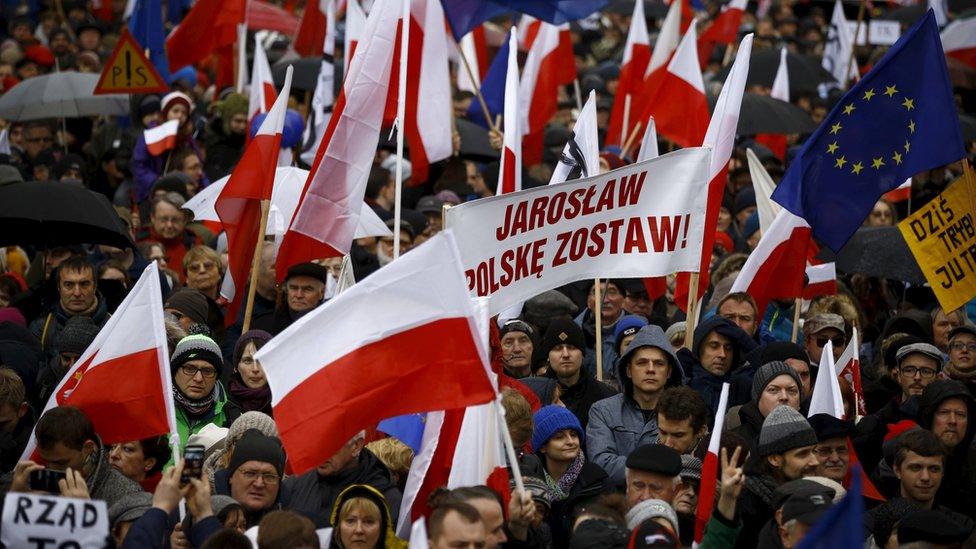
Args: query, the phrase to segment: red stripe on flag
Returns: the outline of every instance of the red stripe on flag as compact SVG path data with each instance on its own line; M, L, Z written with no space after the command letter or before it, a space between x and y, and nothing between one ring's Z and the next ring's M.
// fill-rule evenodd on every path
M174 134L165 137L159 141L151 143L146 143L147 149L152 156L160 156L165 152L174 148L177 141L177 136Z
M700 484L700 490L695 518L695 527L694 540L700 543L703 538L705 526L710 519L713 511L713 507L717 482L719 481L718 474L718 456L708 451L705 456L702 468L702 480Z
M700 260L699 282L696 299L701 299L709 285L709 270L713 248L715 244L715 235L719 213L726 184L728 163L709 183L704 232L703 236L702 253ZM690 274L686 272L680 272L677 276L673 301L681 310L686 312L688 297L690 293Z
M623 145L622 139L628 137L639 120L642 124L646 121L639 119L641 112L635 108L641 90L644 86L644 76L651 57L651 49L649 45L643 44L635 44L632 50L630 61L621 68L620 77L617 93L615 94L609 123L606 135L606 145ZM622 131L627 94L631 95L630 108L627 114L628 123L626 129Z
M502 188L502 194L508 194L516 191L516 175L515 170L516 160L514 152L510 148L506 147L502 150L505 156L504 165L504 170L501 176L502 179L500 183Z

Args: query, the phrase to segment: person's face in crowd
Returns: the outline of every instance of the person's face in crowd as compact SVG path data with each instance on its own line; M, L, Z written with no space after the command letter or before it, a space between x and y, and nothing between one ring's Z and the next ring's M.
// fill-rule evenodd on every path
M833 348L833 354L836 361L842 354L846 344L846 337L844 333L837 329L832 327L828 327L822 329L814 334L805 335L805 348L812 364L819 364L822 356L822 351L828 340L831 341Z
M748 206L739 211L735 215L736 222L741 231L744 227L746 222L749 218L757 209L755 206Z
M180 324L184 331L189 331L191 327L195 324L195 321L181 311L177 309L169 308L165 308L164 311L166 313L172 314Z
M394 255L394 243L392 237L380 237L379 244L381 256L388 259L387 263L393 259ZM413 241L409 233L405 230L401 230L400 235L400 253L401 255L409 251L412 245Z
M677 513L688 515L692 515L696 512L698 499L698 483L688 480L684 480L679 487L674 499L672 506Z
M325 285L322 281L308 276L293 276L286 281L287 303L289 310L296 312L304 312L312 309L324 300Z
M645 499L660 499L670 504L677 493L681 483L675 481L674 477L669 477L663 474L627 468L625 473L626 481L626 498L628 510Z
M97 30L91 29L84 29L78 34L77 39L79 48L84 51L95 51L99 48L99 44L101 40L101 35Z
M574 346L567 344L561 344L552 348L548 356L550 366L559 379L571 379L579 374L583 358L583 351Z
M728 372L731 368L734 355L734 350L731 341L726 337L714 331L708 334L702 343L700 349L700 361L704 369L710 373L717 376L721 376Z
M239 135L243 135L246 133L248 125L248 119L246 114L242 113L237 113L232 116L229 124L229 128L232 133Z
M817 444L814 450L819 462L818 475L834 480L838 482L843 482L847 474L850 461L849 450L845 438L836 438L823 441Z
M186 226L186 217L178 208L166 202L159 202L150 214L150 221L154 230L162 239L173 239L178 237L183 234Z
M151 457L147 458L144 453L141 442L137 440L112 445L109 451L109 461L111 466L133 481L139 482L145 479L147 474L156 464L156 459Z
M968 430L968 406L962 398L953 397L945 400L938 406L933 417L932 432L949 448L955 448L962 440Z
M482 196L486 196L491 194L490 190L487 187L483 177L473 162L468 161L466 164L467 183L475 194Z
M648 319L651 316L653 304L646 291L626 291L623 306L624 310L631 314L641 315Z
M177 103L171 106L166 113L166 121L175 120L179 120L181 127L186 122L189 113L187 107L182 103Z
M622 310L624 299L624 295L615 284L601 283L602 316L605 323L613 323L620 315ZM589 292L587 300L587 307L592 311L596 311L596 294L594 285Z
M872 227L877 227L890 226L894 225L894 220L893 213L889 205L882 201L877 201L867 219L867 226Z
M534 350L532 339L525 332L517 331L513 331L505 334L500 341L504 366L514 373L521 375L531 375L531 361Z
M792 522L787 526L779 526L780 541L785 549L792 549L798 546L805 537L810 529L810 526L797 520Z
M257 281L257 293L267 299L274 300L276 286L274 245L265 245L262 251L260 269Z
M192 261L188 262L186 266L187 287L199 290L205 294L217 288L221 278L220 270L217 261L201 254L196 256Z
M648 394L656 394L663 390L671 374L671 365L665 352L655 347L643 347L635 350L630 359L626 372L627 377L632 381L635 393Z
M27 403L25 402L17 406L9 404L0 404L0 433L12 433L16 428L20 420L26 413L28 409Z
M718 314L721 316L730 320L750 336L754 335L758 327L758 321L755 309L748 301L738 301L734 299L728 299L719 307Z
M479 513L487 531L485 549L496 549L508 540L504 531L504 514L501 506L495 499L476 499L468 500L467 503L474 507Z
M237 530L238 532L243 533L247 530L247 520L245 514L239 509L234 508L228 512L224 521L223 522L223 527L229 529Z
M337 473L345 469L351 464L358 462L358 458L364 446L364 438L357 438L348 442L328 460L317 467L317 472L319 476L326 477Z
M60 303L63 309L70 314L79 314L89 310L94 306L96 299L96 288L93 269L87 268L79 271L69 270L59 270L59 283Z
M39 181L49 181L51 178L51 171L50 167L46 165L41 164L32 167L33 174L34 180Z
M66 169L59 179L61 181L73 180L78 181L83 181L84 178L80 169L73 166Z
M66 33L58 33L49 41L49 46L53 54L60 56L70 52L71 44Z
M166 269L168 266L167 262L168 260L165 250L161 245L152 245L149 250L147 260L157 262L160 269Z
M487 534L484 522L478 521L472 523L468 521L455 511L451 511L444 516L440 534L437 538L430 538L429 543L430 549L481 549L485 547Z
M32 37L32 33L30 25L24 24L18 24L12 31L14 39L19 42L30 42Z
M80 353L70 352L59 352L58 359L62 370L66 372L67 370L71 368L80 356Z
M976 368L976 336L963 332L958 334L954 337L949 345L949 359L955 369L964 372L969 372Z
M183 160L180 171L185 174L190 178L190 183L187 184L187 190L192 196L199 190L203 177L203 165L199 158L196 154L188 154Z
M454 114L456 118L465 118L474 98L468 97L463 98L458 98L453 101L453 108Z
M902 389L902 396L906 399L911 396L917 396L921 395L925 387L935 379L938 373L938 363L929 356L919 353L912 353L902 359L898 367L894 369L895 377Z
M948 351L948 335L951 330L960 326L961 322L958 314L952 314L946 315L944 311L940 308L937 312L932 325L934 345L944 352Z
M811 375L809 363L799 359L793 358L789 358L783 361L792 368L799 376L802 382L802 391L804 395L811 395Z
M93 454L97 451L97 444L91 440L86 440L80 449L70 448L60 441L48 448L39 446L38 450L42 461L46 464L47 468L58 471L65 471L70 468L81 473L86 480L92 472L94 465L92 461Z
M381 533L381 520L378 513L371 513L364 509L351 509L342 515L339 526L339 535L342 547L351 549L356 548L371 549L378 546Z
M177 369L174 379L178 387L184 394L192 399L201 399L209 395L213 390L216 383L216 370L213 365L203 360L190 360Z
M17 76L22 80L26 80L38 76L40 73L39 67L36 63L28 61L20 66L17 70Z
M914 501L924 504L929 504L934 498L940 486L944 473L943 457L939 456L921 456L909 450L904 460L900 465L894 465L894 473L900 481L900 492L902 496Z
M563 429L555 434L547 443L540 448L541 453L544 454L548 461L561 462L571 462L577 458L581 449L579 435L574 429Z
M692 454L703 436L706 429L703 425L697 432L693 429L691 417L681 420L672 420L659 411L657 415L659 436L658 434L658 443L671 448L681 454Z
M766 417L772 410L781 405L785 405L797 410L799 410L800 402L800 388L792 377L786 374L782 374L772 379L761 392L757 403L759 410L763 417Z
M721 207L719 211L717 230L722 231L727 231L731 225L732 221L732 215L730 211L725 207Z
M274 466L270 463L252 460L243 463L235 470L230 479L231 495L246 511L255 512L269 508L276 500L281 480Z
M45 126L31 127L26 130L24 139L25 147L25 151L29 159L33 160L41 151L52 146L54 141L51 129Z
M819 467L819 461L814 450L815 446L812 445L789 450L782 454L774 454L766 457L770 464L778 469L782 477L788 481L810 476L816 475Z
M254 342L249 342L244 349L240 360L237 366L238 371L245 385L250 388L258 388L266 386L268 382L260 362L255 359L256 348Z

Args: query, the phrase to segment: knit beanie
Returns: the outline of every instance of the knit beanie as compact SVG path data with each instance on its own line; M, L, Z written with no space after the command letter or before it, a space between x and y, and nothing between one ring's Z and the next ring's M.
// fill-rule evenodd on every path
M235 344L233 356L233 367L237 367L243 355L244 350L249 342L254 342L256 350L261 348L265 344L272 339L273 335L263 330L250 330L242 334Z
M533 416L534 424L534 429L532 437L532 447L534 452L538 452L549 440L559 432L566 429L573 429L578 435L582 446L584 438L584 432L578 418L566 408L558 405L549 405L539 409Z
M575 347L584 352L586 348L585 338L582 329L569 316L565 316L553 320L547 328L543 342L543 351L547 357L552 349L561 344L567 344Z
M674 323L669 326L665 332L665 336L669 342L677 335L686 331L687 325L687 321L680 321Z
M268 437L256 429L252 429L245 432L234 448L228 467L228 475L232 476L241 465L249 461L256 461L271 464L280 477L283 473L285 461L285 454L280 440L276 437Z
M58 339L58 348L60 352L74 353L81 355L91 344L97 335L99 330L98 326L94 324L90 318L85 316L75 316L69 318L60 332Z
M780 361L773 361L765 364L758 369L754 375L751 392L751 397L754 402L758 402L760 396L770 382L777 377L781 375L787 375L794 379L800 391L800 400L803 400L803 384L800 377L793 368L784 362Z
M614 332L614 346L618 353L622 355L621 343L624 337L635 334L649 322L642 316L636 315L625 315L617 321Z
M224 131L226 134L230 134L230 120L237 114L247 114L248 108L248 98L242 94L236 93L230 93L224 99L219 102L218 107Z
M774 454L778 454L801 447L815 445L818 441L815 432L806 419L797 410L785 405L776 407L765 419L760 432L758 447L758 454L763 457Z
M173 91L163 97L161 103L161 111L165 119L170 109L177 104L183 104L186 108L188 114L192 113L193 109L193 103L189 96L179 91Z
M688 454L681 455L682 469L680 474L681 480L692 480L697 482L701 482L703 464L701 460L698 458Z
M171 366L171 371L173 374L184 364L192 360L202 360L207 362L215 368L217 377L221 376L223 362L220 348L211 338L201 334L188 335L179 341L170 360Z
M206 296L198 290L189 288L184 288L171 293L165 304L165 308L170 309L174 309L191 319L194 323L201 324L206 324L209 312L209 307Z
M648 499L640 502L628 511L626 515L627 527L633 531L635 529L648 519L661 518L665 518L670 523L675 534L679 533L678 519L676 514L671 505L660 499Z

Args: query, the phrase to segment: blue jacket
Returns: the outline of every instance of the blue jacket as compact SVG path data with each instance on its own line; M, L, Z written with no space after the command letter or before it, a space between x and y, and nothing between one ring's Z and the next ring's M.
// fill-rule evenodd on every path
M122 545L122 549L153 549L169 547L169 536L172 530L169 523L169 517L165 511L157 508L151 508L141 517L132 524ZM194 524L187 534L188 539L193 547L201 547L208 538L224 527L215 516L210 516Z

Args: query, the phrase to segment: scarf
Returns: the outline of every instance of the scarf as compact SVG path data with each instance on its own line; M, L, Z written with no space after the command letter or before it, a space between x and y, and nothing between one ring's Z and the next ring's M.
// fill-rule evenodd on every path
M950 361L944 365L944 372L952 379L964 382L969 382L976 381L976 370L965 372L958 370Z
M177 405L186 412L188 416L197 417L201 416L213 408L217 399L217 384L208 396L201 399L192 399L181 392L179 388L174 384L173 389L174 399Z
M271 395L270 388L267 384L258 388L250 388L234 376L231 380L229 386L229 391L236 403L240 405L242 412L251 411L270 411Z
M561 501L567 499L569 493L576 482L581 472L582 467L585 461L582 450L575 459L560 478L556 481L550 475L548 471L544 469L545 475L545 481L550 490L553 501Z

